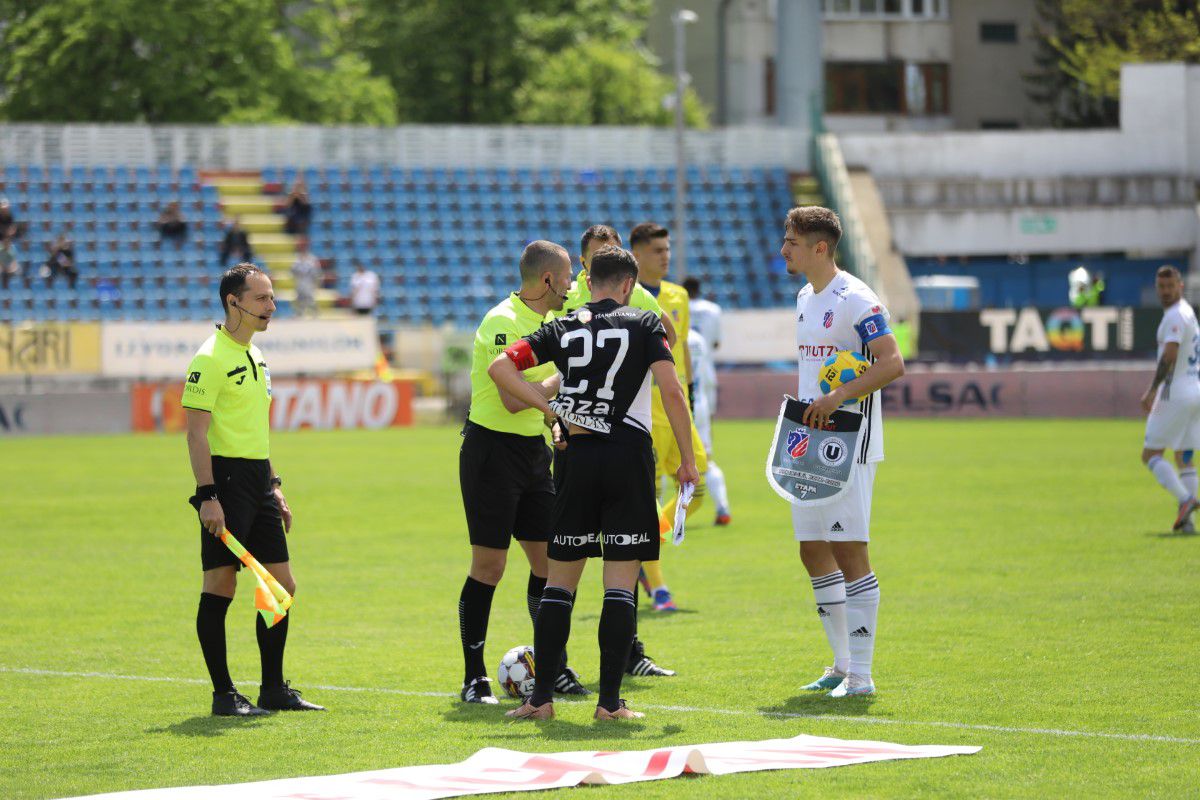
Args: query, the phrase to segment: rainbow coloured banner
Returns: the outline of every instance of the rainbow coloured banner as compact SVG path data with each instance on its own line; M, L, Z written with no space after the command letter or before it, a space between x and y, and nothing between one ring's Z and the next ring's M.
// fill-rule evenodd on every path
M255 592L255 606L269 629L284 618L293 603L293 598L265 568L253 557L226 528L220 535L220 539L241 562L256 575L258 585Z

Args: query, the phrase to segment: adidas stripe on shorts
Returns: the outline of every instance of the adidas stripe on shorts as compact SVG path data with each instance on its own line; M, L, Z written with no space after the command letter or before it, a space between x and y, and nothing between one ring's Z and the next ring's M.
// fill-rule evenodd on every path
M869 541L869 535L872 495L877 462L864 464L855 463L853 467L853 482L843 496L833 503L812 508L792 505L793 527L796 541Z

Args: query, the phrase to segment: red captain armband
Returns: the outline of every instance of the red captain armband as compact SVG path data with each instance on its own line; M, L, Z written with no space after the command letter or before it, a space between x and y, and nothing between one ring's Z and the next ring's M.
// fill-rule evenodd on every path
M536 366L536 359L531 346L528 341L522 339L504 350L504 354L514 363L518 370L523 371Z

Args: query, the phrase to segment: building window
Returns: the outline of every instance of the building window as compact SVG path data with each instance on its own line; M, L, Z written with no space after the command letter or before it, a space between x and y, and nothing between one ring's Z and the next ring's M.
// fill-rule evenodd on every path
M821 8L825 18L838 19L879 18L917 19L944 19L948 17L948 0L822 0Z
M1018 42L1017 25L1011 22L981 22L980 27L980 41L988 43L1014 43Z
M941 63L911 63L895 62L826 62L825 68L826 113L935 115L948 113L948 65Z

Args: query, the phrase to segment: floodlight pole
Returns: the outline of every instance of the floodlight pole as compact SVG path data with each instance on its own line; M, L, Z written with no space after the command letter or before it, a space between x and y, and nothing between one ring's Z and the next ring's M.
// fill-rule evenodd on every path
M686 36L685 25L699 20L696 13L686 9L679 9L672 14L675 43L675 125L676 171L674 190L674 219L671 232L673 256L676 267L676 279L681 282L687 275L686 244L686 168L684 146L685 123L684 112L684 96L689 77L685 68Z

